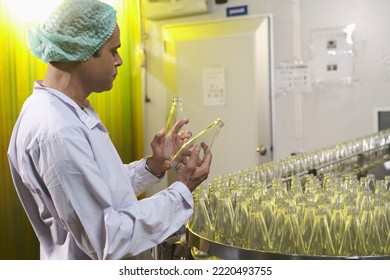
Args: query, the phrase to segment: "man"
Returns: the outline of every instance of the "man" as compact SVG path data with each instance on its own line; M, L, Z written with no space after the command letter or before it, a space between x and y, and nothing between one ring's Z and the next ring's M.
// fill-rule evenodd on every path
M30 48L36 56L49 63L45 80L35 82L33 93L25 102L12 134L8 152L12 176L16 189L41 245L41 259L116 259L133 258L158 244L178 230L192 214L193 208L192 191L207 178L211 162L210 153L199 163L199 148L195 149L184 161L176 182L151 198L137 200L137 196L149 186L159 181L169 167L169 162L163 156L164 130L158 132L150 144L154 155L132 163L123 165L104 126L87 100L91 92L101 92L111 89L119 66L123 63L117 50L120 46L120 30L116 22L116 12L112 7L97 0L65 0L44 24L29 33ZM189 120L180 120L172 131L175 140L181 145L189 135L178 135L179 130Z

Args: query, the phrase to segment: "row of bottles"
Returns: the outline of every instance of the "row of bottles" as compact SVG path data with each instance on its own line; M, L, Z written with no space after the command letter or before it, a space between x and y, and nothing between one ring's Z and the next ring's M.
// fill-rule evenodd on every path
M317 175L331 172L336 174L359 173L362 166L367 169L371 166L375 166L384 161L389 159L390 128L373 134L335 145L330 146L289 156L276 161L269 162L256 167L259 171L257 180L272 182L270 181L275 178L286 178L295 175L301 175L309 172L315 170Z
M370 175L359 179L354 175L339 177L328 174L323 182L313 175L306 175L302 177L293 177L291 186L280 180L274 180L270 188L262 184L244 183L232 174L226 178L220 178L209 184L207 188L203 186L199 187L194 194L196 206L194 214L188 224L192 231L204 238L219 243L250 250L254 250L284 254L291 254L315 256L377 256L390 255L390 176L382 180L376 180Z
M266 252L311 256L379 256L390 255L390 177L377 179L371 174L361 177L362 171L389 159L390 129L337 145L288 157L284 159L230 174L221 175L206 186L202 185L194 192L195 208L194 214L188 224L190 229L203 238L219 243L245 249Z

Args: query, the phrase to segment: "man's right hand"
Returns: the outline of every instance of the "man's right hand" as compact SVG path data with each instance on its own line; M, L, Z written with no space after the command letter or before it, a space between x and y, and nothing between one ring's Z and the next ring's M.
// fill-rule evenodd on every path
M209 173L212 159L212 155L210 151L204 152L206 153L202 161L199 156L201 147L196 145L189 156L182 164L177 178L187 186L191 192L195 190L197 186L199 186L202 182L208 178Z

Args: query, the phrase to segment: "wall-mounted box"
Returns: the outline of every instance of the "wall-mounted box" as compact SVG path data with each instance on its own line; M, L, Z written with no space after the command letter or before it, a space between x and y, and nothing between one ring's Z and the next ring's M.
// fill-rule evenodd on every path
M148 19L154 20L158 20L179 17L201 14L210 12L209 0L144 0L144 16Z

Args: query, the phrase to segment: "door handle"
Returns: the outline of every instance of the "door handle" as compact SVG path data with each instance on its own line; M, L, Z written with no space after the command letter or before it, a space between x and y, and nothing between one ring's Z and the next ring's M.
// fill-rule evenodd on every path
M267 148L263 145L261 145L256 148L256 152L263 156L266 155L267 151Z

